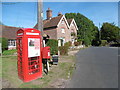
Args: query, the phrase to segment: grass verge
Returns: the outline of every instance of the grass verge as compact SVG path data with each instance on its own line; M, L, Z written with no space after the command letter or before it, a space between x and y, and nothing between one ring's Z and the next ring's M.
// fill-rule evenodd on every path
M48 87L49 88L51 87L58 88L58 86L54 84L56 82L60 84L61 83L60 80L68 80L72 75L72 73L74 69L75 61L75 57L73 56L62 56L60 57L58 65L52 65L50 68L49 74L47 75L46 76L43 72L43 77L32 81L27 83L22 82L18 77L17 72L17 56L3 56L2 59L2 77L3 81L2 84L4 88L44 88Z

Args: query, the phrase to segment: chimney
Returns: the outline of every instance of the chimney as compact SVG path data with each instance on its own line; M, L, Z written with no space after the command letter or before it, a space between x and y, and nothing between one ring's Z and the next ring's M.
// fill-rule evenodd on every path
M61 16L63 14L60 12L59 11L58 16Z
M47 18L47 19L51 19L52 17L52 9L51 11L49 7L47 11L46 10Z

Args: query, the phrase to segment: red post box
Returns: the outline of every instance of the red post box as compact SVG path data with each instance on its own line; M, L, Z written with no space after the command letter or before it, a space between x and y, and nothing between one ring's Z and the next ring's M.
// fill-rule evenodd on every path
M25 28L27 29L21 29L17 31L17 46L18 62L17 61L18 69L18 74L19 78L25 82L28 82L32 80L36 79L40 77L42 77L42 61L41 52L42 46L42 42L40 34L40 31L35 29L29 28Z
M50 59L50 47L48 45L47 47L43 47L42 52L42 58L45 59Z

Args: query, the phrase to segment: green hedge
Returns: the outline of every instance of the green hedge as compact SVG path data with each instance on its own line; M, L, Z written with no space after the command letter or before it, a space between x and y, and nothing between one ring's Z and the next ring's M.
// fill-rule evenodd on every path
M51 55L55 55L58 54L58 41L53 39L49 39L47 43L46 44L46 45L51 47L50 48Z
M108 44L107 40L101 40L101 46L106 46Z
M86 36L84 40L85 47L86 45L88 47L90 45L91 45L90 39Z
M2 43L2 52L6 50L8 47L8 39L4 38L0 38L0 43Z
M3 55L14 55L15 52L16 54L17 50L15 49L11 49L13 50L7 50L3 51Z

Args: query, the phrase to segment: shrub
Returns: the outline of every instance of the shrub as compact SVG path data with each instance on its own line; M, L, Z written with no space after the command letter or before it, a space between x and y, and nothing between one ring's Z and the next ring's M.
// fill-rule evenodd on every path
M68 47L66 46L61 46L59 47L60 55L68 55Z
M49 39L46 44L46 45L51 47L50 48L51 55L55 55L58 54L58 41L53 39Z
M85 46L89 46L90 44L90 39L87 37L85 37L84 42Z
M76 36L76 34L77 33L73 32L72 31L71 36Z
M78 39L77 42L79 42L80 45L82 45L82 41L84 40Z
M59 47L60 55L68 55L68 51L69 47L73 44L71 42L67 42L63 45L65 46L61 46Z
M75 47L76 46L79 46L80 44L80 42L74 42Z
M72 42L68 41L70 42L67 42L63 45L69 47L72 45Z
M0 38L0 43L2 43L2 52L8 48L8 39L4 38Z
M15 49L11 49L13 50L7 50L3 51L3 55L14 55L15 52L16 54L17 50Z
M106 46L108 44L107 40L101 40L101 46Z

